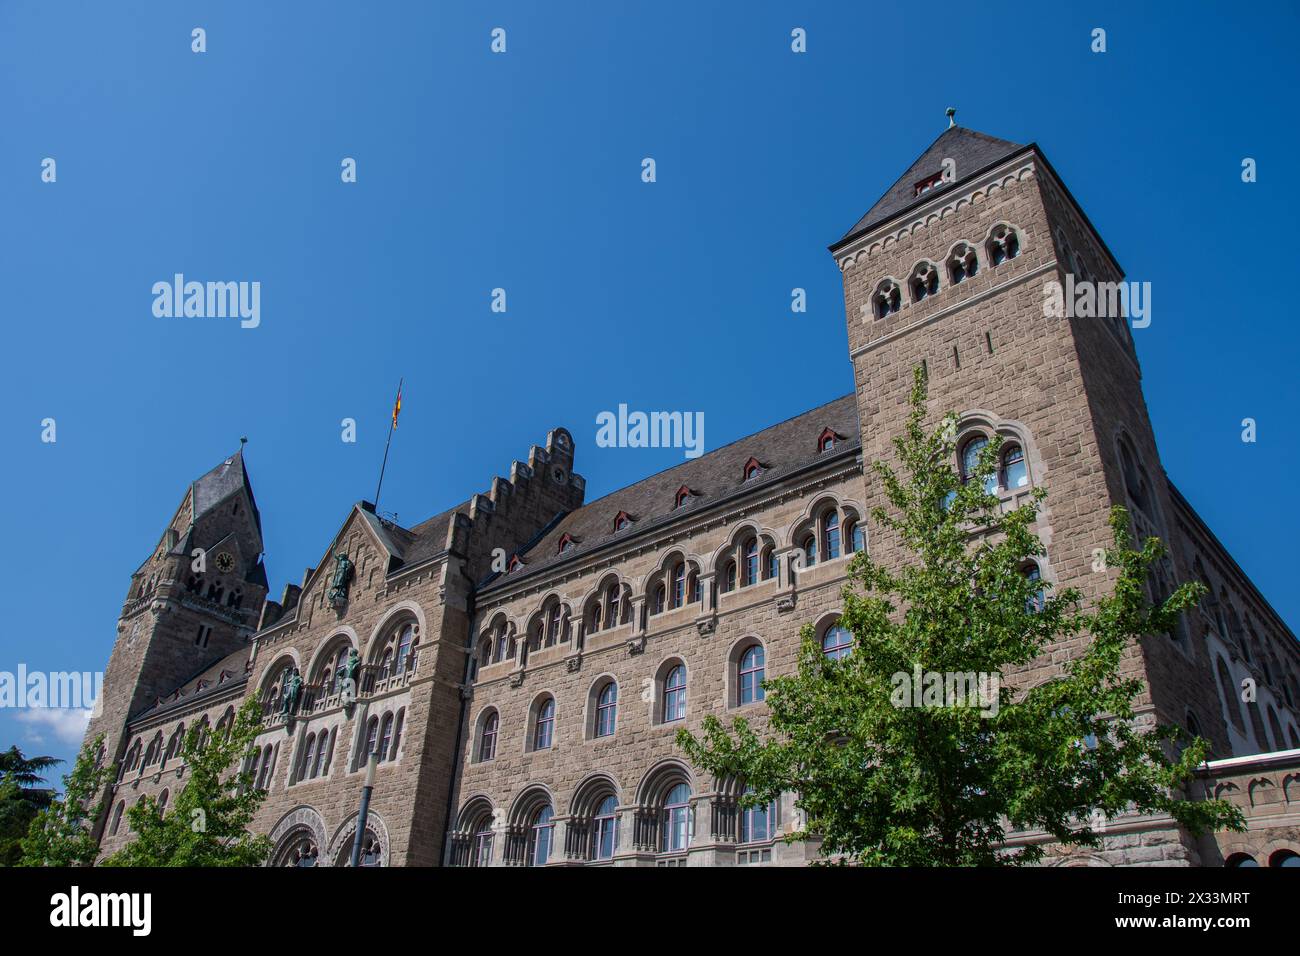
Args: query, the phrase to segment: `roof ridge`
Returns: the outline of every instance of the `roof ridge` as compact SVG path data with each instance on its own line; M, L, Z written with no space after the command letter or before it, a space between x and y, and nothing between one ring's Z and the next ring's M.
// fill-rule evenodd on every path
M716 455L734 446L794 421L799 418L809 415L855 396L856 392L850 392L834 399L774 423L756 431L735 439L707 452L695 459L690 459L664 468L643 477L629 484L613 489L600 497L589 502L585 502L574 512L592 507L608 498L626 491L644 483L667 474L675 469L682 468Z

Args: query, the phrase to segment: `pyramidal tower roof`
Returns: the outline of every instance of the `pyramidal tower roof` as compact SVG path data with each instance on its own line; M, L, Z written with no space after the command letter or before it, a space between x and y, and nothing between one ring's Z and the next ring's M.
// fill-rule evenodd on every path
M923 152L866 213L835 245L839 244L886 221L918 201L916 185L942 170L946 159L954 160L957 182L1024 149L1024 145L994 137L952 124ZM927 199L934 192L951 187L951 183L943 183L926 193Z
M195 521L212 508L240 489L244 489L248 497L259 536L263 532L260 516L246 470L241 449L235 452L193 483L193 517Z

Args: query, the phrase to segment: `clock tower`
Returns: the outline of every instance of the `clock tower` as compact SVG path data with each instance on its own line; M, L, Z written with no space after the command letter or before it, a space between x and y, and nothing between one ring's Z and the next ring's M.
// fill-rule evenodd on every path
M104 734L102 761L120 763L131 742L126 739L126 725L133 716L159 703L162 694L173 694L192 677L243 647L256 628L267 592L260 517L245 470L242 448L191 484L151 553L133 575L117 625L115 641L103 683L103 689L88 726L86 741Z

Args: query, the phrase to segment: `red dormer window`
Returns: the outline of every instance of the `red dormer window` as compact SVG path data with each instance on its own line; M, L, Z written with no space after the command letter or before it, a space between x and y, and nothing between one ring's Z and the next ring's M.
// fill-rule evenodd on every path
M197 683L196 692L201 691L207 687L211 685L211 681L200 679Z
M943 172L939 171L924 179L918 182L914 186L914 197L918 197L942 184L943 182Z
M743 470L743 481L749 481L761 475L764 469L763 465L755 457L750 457L746 463Z
M675 496L675 501L674 508L680 508L684 506L694 494L687 485L683 485L677 492Z
M558 553L563 553L572 550L576 545L576 541L571 534L566 532L560 540L558 547Z
M512 573L522 568L524 565L518 555L513 555L510 559L507 568L507 573Z
M614 521L613 529L615 533L623 531L630 527L632 520L630 515L625 511L620 511Z
M224 683L232 676L231 672L226 670L222 670L219 675L218 684Z
M819 435L818 444L819 452L824 452L832 450L843 438L828 427Z

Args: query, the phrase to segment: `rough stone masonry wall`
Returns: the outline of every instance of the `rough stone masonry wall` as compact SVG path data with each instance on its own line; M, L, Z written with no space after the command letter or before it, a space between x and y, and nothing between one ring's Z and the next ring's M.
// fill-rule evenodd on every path
M764 644L768 677L794 672L801 624L833 622L839 609L848 556L802 571L791 586L788 569L796 530L819 507L839 507L843 514L863 515L860 465L850 456L829 476L785 482L731 508L683 518L682 522L595 560L569 562L524 586L495 590L481 599L476 617L480 636L504 612L520 637L545 599L556 595L574 612L569 641L533 652L524 668L517 657L481 668L474 684L469 727L460 755L461 775L457 805L462 812L474 801L485 797L504 824L520 823L515 807L522 793L542 788L559 820L552 863L565 863L563 829L579 786L598 773L613 782L620 807L618 862L634 863L630 811L649 772L669 761L683 762L673 737L681 726L698 733L706 713L728 720L741 713L760 728L767 726L763 703L737 707L735 651L740 643L756 639ZM716 614L708 605L712 577L735 552L734 544L752 531L769 539L782 559L781 577L718 595ZM639 645L641 612L656 574L683 557L703 576L704 602L646 617L643 651L631 652L628 644ZM576 621L587 599L613 578L630 586L634 610L632 622L584 636L585 646L578 648ZM692 863L724 863L735 861L734 847L711 848L708 800L716 783L686 769L696 803ZM659 682L670 661L685 662L688 676L686 719L667 723L658 719ZM616 733L594 738L593 688L611 676L619 683ZM553 747L538 751L530 750L530 710L543 693L554 697L557 704ZM489 707L500 714L495 758L479 762L477 729ZM793 596L794 610L780 610L779 599ZM696 622L716 620L713 630L702 634ZM787 804L782 830L792 826ZM500 839L493 860L501 863Z
M1093 572L1093 550L1109 543L1108 510L1113 499L1078 352L1068 324L1043 317L1041 284L1058 274L1051 225L1037 182L1038 172L1031 157L1023 156L994 177L941 195L914 216L899 220L855 254L841 249L850 349L854 362L865 460L897 460L890 441L905 421L913 367L924 361L929 371L931 427L949 410L1015 433L1024 441L1032 483L1049 491L1039 516L1038 531L1048 550L1041 574L1058 588L1074 586L1089 602L1111 586L1114 574ZM926 257L940 266L959 240L978 248L980 273L955 287L944 272L939 293L883 319L875 318L869 299L879 280L892 274L903 285L916 262ZM1019 678L1029 686L1058 673L1061 664L1082 652L1086 635L1061 642ZM1019 234L1020 255L993 267L985 239L998 223L1011 224ZM878 534L871 553L885 564L901 557L897 542ZM1141 673L1140 652L1135 648L1125 668L1131 673ZM883 498L869 485L867 508L883 504Z

